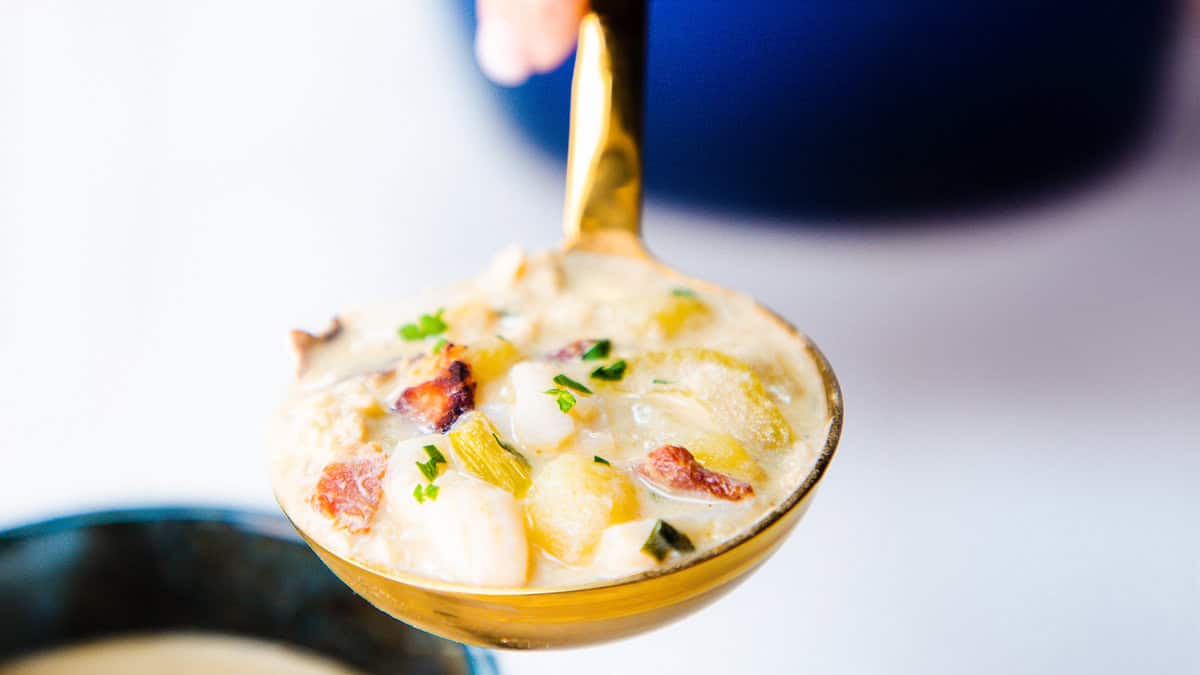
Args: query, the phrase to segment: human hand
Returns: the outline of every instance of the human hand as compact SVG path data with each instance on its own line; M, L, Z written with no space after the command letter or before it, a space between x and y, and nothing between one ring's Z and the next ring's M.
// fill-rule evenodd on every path
M524 82L531 74L548 72L562 63L575 47L580 20L588 8L589 0L476 0L477 28L475 43L476 56L484 73L495 82L507 86L515 86Z

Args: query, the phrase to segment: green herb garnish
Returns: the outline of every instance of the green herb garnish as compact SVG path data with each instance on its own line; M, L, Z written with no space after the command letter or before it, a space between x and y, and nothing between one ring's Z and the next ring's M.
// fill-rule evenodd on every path
M420 471L428 481L432 482L437 478L439 473L437 461L431 459L426 462L415 462L415 464Z
M553 382L563 387L569 388L584 394L592 394L591 390L582 384L570 378L564 374L558 374L553 378Z
M657 378L652 379L653 384L657 384L664 385L673 383L671 381Z
M509 340L502 335L497 333L495 337L500 340L507 343L511 343Z
M672 550L682 553L689 553L695 550L692 542L686 535L676 529L664 520L659 519L655 523L649 536L640 550L653 557L661 563Z
M432 353L436 354L442 350L449 342L444 338L440 338L435 344L432 349Z
M607 381L618 381L622 379L627 367L625 360L620 360L608 365L598 367L590 373L590 378Z
M423 504L427 500L436 500L440 491L440 487L436 485L431 484L424 486L418 483L414 488L412 495L416 501Z
M438 465L447 463L443 454L433 445L426 445L422 447L430 459L425 462L415 462L416 466L431 484L439 474Z
M526 457L512 446L504 441L494 432L492 435L496 443L504 450L511 454L527 467L530 466Z
M602 464L604 465L611 466L611 463L606 459L598 455L593 457L594 463Z
M445 457L435 445L430 444L423 446L423 449L429 457L429 458L437 463L448 463Z
M674 296L694 298L697 297L697 293L691 289L683 287L677 287L671 291Z
M566 413L570 411L577 402L575 396L569 391L559 388L550 388L543 393L556 396L556 402L561 412Z
M581 359L585 361L592 360L600 360L608 357L611 350L611 341L608 339L601 339L596 341L585 351L581 354Z
M441 317L445 309L440 309L433 314L422 314L415 323L405 324L399 327L398 333L404 340L414 341L440 334L446 331L448 327Z

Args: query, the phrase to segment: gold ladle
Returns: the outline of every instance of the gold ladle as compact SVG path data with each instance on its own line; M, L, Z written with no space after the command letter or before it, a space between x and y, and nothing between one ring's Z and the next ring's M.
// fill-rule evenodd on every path
M334 554L300 531L309 545L344 582L382 611L421 629L468 644L510 648L550 648L594 643L648 631L701 608L732 588L771 555L804 514L837 447L842 424L842 401L839 385L826 359L809 340L763 307L763 313L786 328L797 340L797 349L806 351L820 372L828 414L822 450L807 478L781 503L746 532L677 566L626 578L567 587L482 588L450 583L403 573L383 573ZM574 74L564 227L566 251L588 251L639 259L707 293L730 293L716 286L688 278L650 258L639 238L642 175L641 139L646 17L644 3L630 0L593 0L593 10L582 19Z

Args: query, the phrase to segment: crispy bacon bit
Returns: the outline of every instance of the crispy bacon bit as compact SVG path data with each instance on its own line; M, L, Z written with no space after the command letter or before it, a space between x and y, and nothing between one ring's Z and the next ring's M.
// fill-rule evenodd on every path
M368 532L382 496L382 481L387 465L387 459L377 445L371 444L372 454L342 461L336 461L326 465L317 484L313 500L314 505L325 515L334 519L336 524L352 533Z
M558 361L567 361L577 359L586 351L596 344L597 340L591 339L581 339L570 343L558 350L549 354L548 359Z
M313 334L299 330L292 330L289 335L296 363L296 376L302 375L307 367L314 349L321 345L330 342L342 332L343 326L339 316L334 316L324 331L318 334Z
M712 471L701 465L688 450L680 446L664 445L649 453L647 460L639 466L638 473L647 480L661 487L669 489L704 492L716 498L732 501L738 501L755 493L752 486L723 474Z
M468 365L457 358L464 350L454 345L447 345L433 357L436 361L432 371L433 375L431 379L405 389L394 404L393 409L414 419L432 431L446 432L461 415L474 408L475 383ZM427 368L427 364L416 364Z

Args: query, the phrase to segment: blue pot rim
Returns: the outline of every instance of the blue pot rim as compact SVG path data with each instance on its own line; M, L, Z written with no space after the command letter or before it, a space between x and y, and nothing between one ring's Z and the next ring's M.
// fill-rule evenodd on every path
M277 513L254 509L193 505L163 505L105 509L64 514L0 529L0 539L22 539L61 532L117 523L136 523L166 521L216 522L233 526L239 530L303 545L303 541L287 520ZM485 649L460 644L471 675L499 675L499 669L494 655Z

